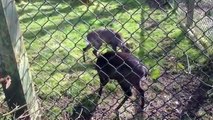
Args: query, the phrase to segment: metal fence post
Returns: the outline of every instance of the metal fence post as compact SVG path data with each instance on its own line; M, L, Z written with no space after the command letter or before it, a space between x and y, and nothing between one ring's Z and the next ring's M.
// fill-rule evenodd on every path
M11 111L7 114L11 114L13 117L18 118L31 119L35 119L37 118L39 114L38 105L38 101L37 101L31 77L29 70L29 66L26 52L24 48L23 39L22 41L21 36L17 14L15 7L14 1L12 0L0 0L0 35L0 73L1 81L5 95L7 103Z

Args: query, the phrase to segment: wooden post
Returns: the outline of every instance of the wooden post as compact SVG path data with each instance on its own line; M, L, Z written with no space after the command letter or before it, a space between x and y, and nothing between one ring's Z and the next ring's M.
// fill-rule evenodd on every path
M193 20L194 11L195 5L195 0L186 0L185 3L186 1L187 14L186 18L187 16L186 27L189 28L190 28L194 21Z
M5 92L5 97L10 110L12 110L7 114L12 114L12 117L16 118L29 119L35 119L39 116L39 112L38 101L37 101L31 77L29 70L29 66L26 52L24 48L24 44L21 35L20 31L18 18L15 5L13 0L0 0L0 82L2 83L4 94Z
M144 58L145 54L146 49L145 51L144 47L144 43L145 37L144 39L145 34L144 36L145 32L145 29L144 24L145 20L144 16L145 18L145 11L144 13L145 4L146 0L139 0L139 1L141 4L141 11L140 18L141 16L140 20L141 18L141 22L139 26L140 28L140 36L141 42L139 46L139 50L138 55L140 58Z

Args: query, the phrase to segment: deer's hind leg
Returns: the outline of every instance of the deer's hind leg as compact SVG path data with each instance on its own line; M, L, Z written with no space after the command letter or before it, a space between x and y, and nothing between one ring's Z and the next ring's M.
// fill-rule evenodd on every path
M120 85L125 94L125 96L123 100L121 102L116 109L117 112L120 108L128 99L132 94L131 87L130 83L126 82L125 78L123 81L119 82Z
M140 98L140 103L141 101L140 106L143 111L144 109L145 102L144 97L144 91L140 86L139 84L138 86L134 86L137 91L139 92Z
M102 94L103 87L109 82L109 77L108 79L107 75L104 75L106 74L100 71L98 74L100 79L100 85L99 92L99 96L103 95Z

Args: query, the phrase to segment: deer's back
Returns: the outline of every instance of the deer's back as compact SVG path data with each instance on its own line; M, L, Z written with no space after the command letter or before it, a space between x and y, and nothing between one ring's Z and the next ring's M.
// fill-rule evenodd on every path
M139 60L135 58L132 54L128 53L120 52L114 53L116 52L108 52L104 54L99 56L96 65L99 66L95 68L99 71L102 71L110 77L110 79L123 80L123 78L128 79L130 83L132 83L137 82L134 84L138 84L139 81L144 75L146 78L147 74L147 70L145 66L139 62Z
M88 34L87 37L88 41L91 43L98 42L96 43L101 43L106 42L108 44L116 44L116 45L121 42L121 36L117 33L114 31L110 29L102 29L94 31L93 31Z

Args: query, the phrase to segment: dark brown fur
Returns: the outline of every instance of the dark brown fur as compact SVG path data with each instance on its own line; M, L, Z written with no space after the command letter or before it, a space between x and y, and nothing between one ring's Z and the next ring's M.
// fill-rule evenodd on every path
M88 33L87 37L87 41L88 43L86 47L84 48L83 49L83 58L85 63L85 52L89 50L92 46L94 47L93 54L96 56L98 56L97 53L100 48L101 47L103 43L110 44L113 50L116 51L117 51L117 47L119 47L122 51L123 52L130 52L129 48L126 45L122 39L121 35L118 33L110 29L102 29L94 31L93 31L89 33Z
M140 86L140 81L147 76L148 72L147 68L142 64L140 63L138 59L136 59L133 55L129 53L119 52L108 52L104 54L99 56L96 63L96 69L98 73L100 80L100 85L99 94L101 97L103 87L108 83L110 79L112 79L117 80L117 81L121 87L125 94L125 98L123 100L116 109L117 110L121 107L128 98L132 95L131 88L133 87L140 93L141 103L141 107L143 110L144 106L144 92Z

